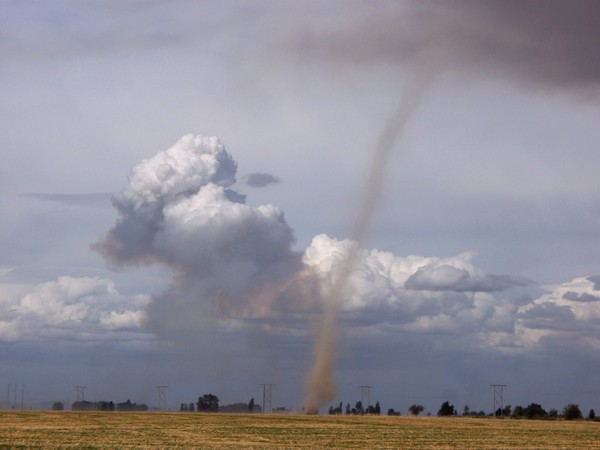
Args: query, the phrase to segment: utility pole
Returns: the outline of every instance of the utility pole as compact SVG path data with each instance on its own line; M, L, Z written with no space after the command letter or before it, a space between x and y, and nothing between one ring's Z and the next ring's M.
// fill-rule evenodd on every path
M489 386L493 389L493 412L494 416L498 408L500 409L500 416L503 417L503 393L507 386L503 384L493 384Z
M272 412L271 397L272 388L272 384L262 384L263 388L263 413L266 414Z
M158 394L159 402L159 406L161 410L166 411L166 405L167 401L166 398L166 393L168 386L164 385L158 385L160 386L156 386Z

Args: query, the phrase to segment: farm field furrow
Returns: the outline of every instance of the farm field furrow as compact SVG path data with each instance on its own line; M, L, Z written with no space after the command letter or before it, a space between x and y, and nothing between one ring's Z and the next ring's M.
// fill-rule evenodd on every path
M600 448L600 423L591 421L551 421L496 419L417 417L399 417L268 415L177 413L133 413L2 411L0 415L0 447L10 448L274 448L371 448L502 449L506 448L533 449Z

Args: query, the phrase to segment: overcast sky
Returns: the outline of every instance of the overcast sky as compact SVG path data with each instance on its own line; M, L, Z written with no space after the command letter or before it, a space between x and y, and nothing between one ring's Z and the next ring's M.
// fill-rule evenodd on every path
M458 408L492 411L492 384L506 384L505 403L560 408L578 402L584 411L599 407L600 335L600 151L600 8L596 1L207 1L0 1L0 6L0 154L0 383L25 385L25 403L75 399L75 385L86 386L86 399L158 403L155 385L168 385L168 404L173 409L206 393L216 393L224 403L262 399L262 383L273 383L273 406L301 407L313 349L313 330L322 308L324 286L342 276L347 286L339 300L335 403L360 401L359 385L373 385L372 400L405 413L413 402L434 413L446 399ZM354 254L351 274L344 275L344 258ZM376 151L387 144L390 152L382 158Z

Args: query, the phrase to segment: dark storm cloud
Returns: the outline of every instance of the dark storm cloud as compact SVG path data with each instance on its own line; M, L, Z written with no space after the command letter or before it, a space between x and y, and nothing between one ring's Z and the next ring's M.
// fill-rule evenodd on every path
M535 330L549 330L553 331L570 330L581 324L577 321L570 307L547 302L545 303L537 304L526 311L519 314L519 318L522 319L527 328Z
M350 3L351 9L335 4L296 4L292 2L265 2L228 9L231 3L210 7L210 14L193 2L180 2L177 11L159 2L130 2L124 3L88 2L85 7L69 4L70 10L80 20L70 21L59 15L61 9L46 3L2 7L3 16L0 54L10 59L73 57L185 47L226 37L225 31L235 26L256 37L256 29L250 24L271 25L270 31L277 37L270 42L281 42L287 55L364 68L380 65L408 67L426 60L435 72L444 70L473 71L488 77L501 77L530 86L571 89L598 89L600 81L600 3L592 0L528 0L480 0L416 1L404 2ZM299 27L298 18L312 21L313 27ZM24 26L31 27L28 35L15 31ZM52 19L40 21L39 16ZM185 15L176 14L182 10L186 11ZM276 17L278 26L273 26Z
M519 83L541 87L573 89L598 88L600 84L600 2L584 0L568 1L472 0L451 0L447 1L418 1L395 4L375 4L351 24L344 27L304 36L296 41L296 48L306 57L320 57L329 62L364 66L378 64L408 66L419 60L425 59L433 63L437 70L472 70L489 77L503 77Z
M270 174L266 173L256 172L258 173L252 173L245 176L244 180L247 185L251 187L264 187L271 184L276 184L281 182L280 178Z

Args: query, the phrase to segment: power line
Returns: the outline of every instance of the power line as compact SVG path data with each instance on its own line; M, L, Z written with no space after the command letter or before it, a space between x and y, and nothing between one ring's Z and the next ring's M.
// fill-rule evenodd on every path
M19 384L17 383L13 385L8 384L7 388L6 403L6 409L15 409L19 408L18 397ZM25 385L21 383L21 394L20 409L24 409L24 393Z

